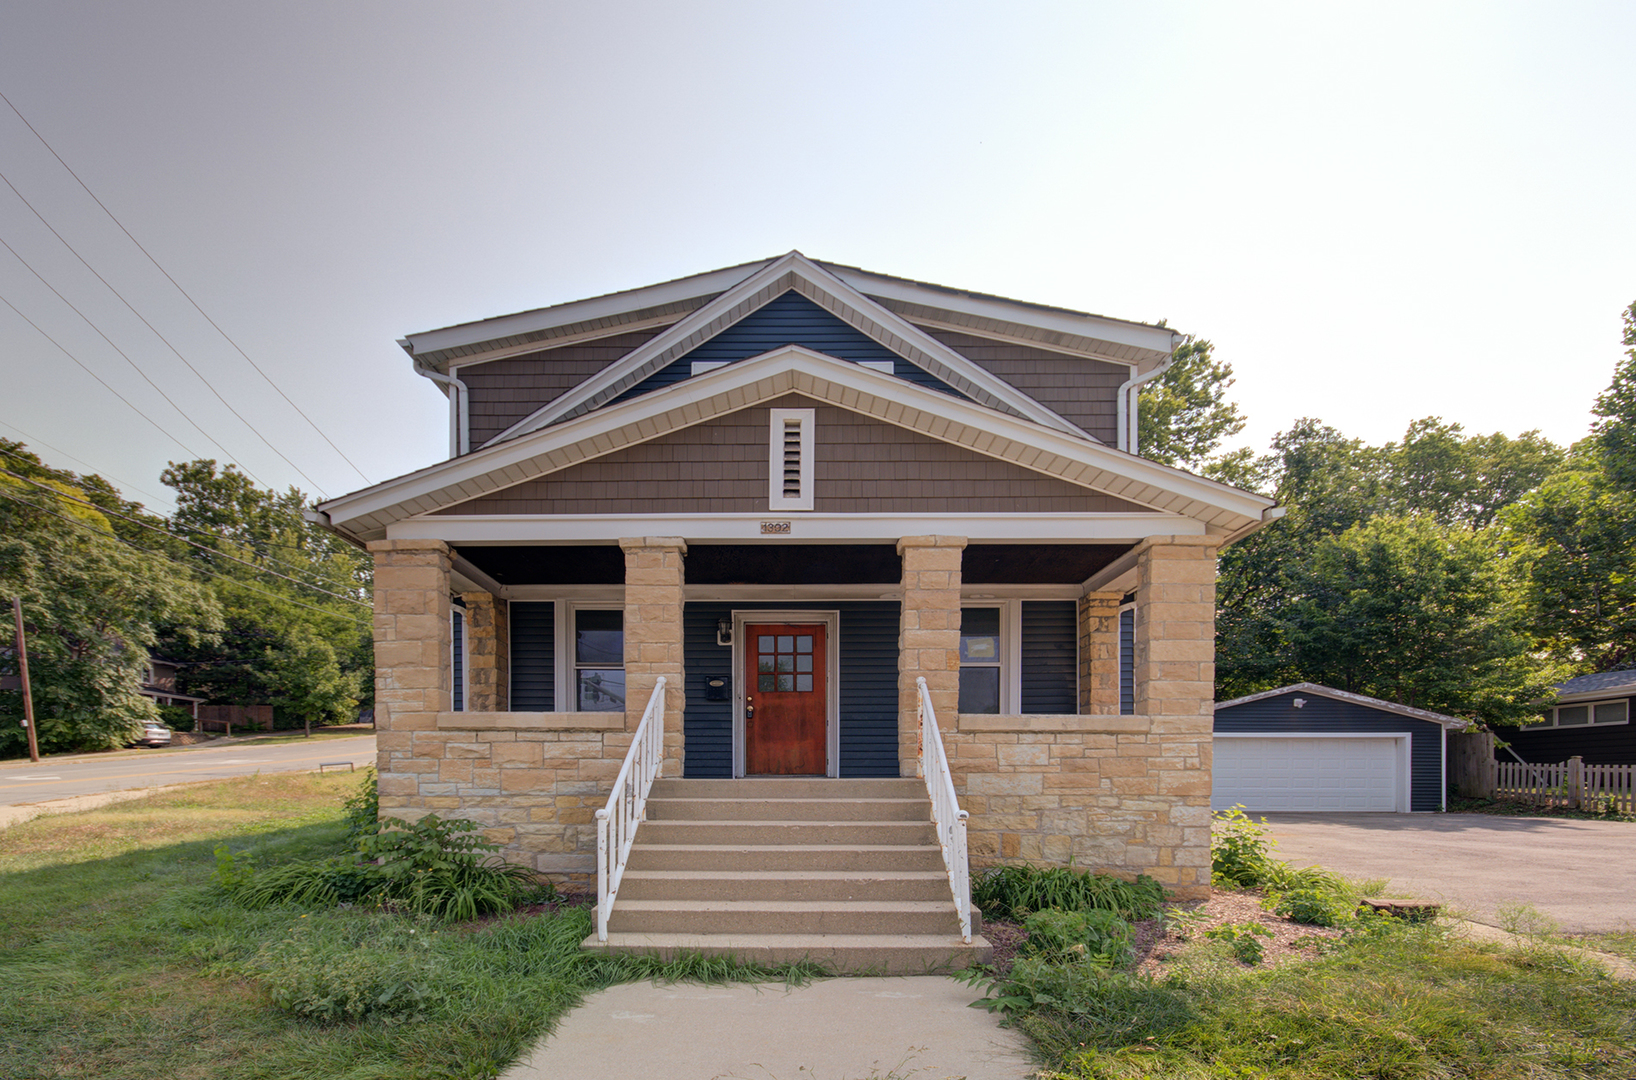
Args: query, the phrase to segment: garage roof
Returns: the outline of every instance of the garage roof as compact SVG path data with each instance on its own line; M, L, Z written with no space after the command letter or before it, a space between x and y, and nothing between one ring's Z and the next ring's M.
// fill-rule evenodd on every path
M1228 708L1295 692L1316 695L1340 701L1349 702L1415 719L1437 723L1450 730L1460 730L1469 726L1469 721L1459 718L1307 682L1303 682L1215 704L1215 711L1219 712Z

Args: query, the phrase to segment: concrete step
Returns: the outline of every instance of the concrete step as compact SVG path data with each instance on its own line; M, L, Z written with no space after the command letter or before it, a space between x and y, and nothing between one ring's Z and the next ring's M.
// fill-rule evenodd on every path
M735 956L742 960L771 965L810 960L838 973L902 975L938 973L961 969L992 960L992 945L979 934L967 945L955 934L899 935L841 934L691 934L610 932L608 942L598 942L593 933L581 946L586 950L617 954L627 953L656 955L667 960L686 953Z
M707 820L822 821L838 822L910 821L927 822L930 817L930 801L925 798L827 798L805 797L794 798L654 797L650 795L645 807L647 821Z
M813 870L809 868L778 870L730 871L694 869L646 870L628 868L619 887L618 903L641 899L758 901L763 900L844 901L873 900L951 901L947 874L941 869L902 871Z
M652 841L651 822L641 826L627 863L627 873L653 870L744 871L779 871L802 870L823 871L944 871L940 848L935 844L745 844L661 843Z
M648 820L639 827L636 844L752 844L921 845L935 842L935 832L929 821L882 821L872 822L697 820L682 821Z
M959 928L952 900L930 901L671 900L667 899L629 900L621 894L609 919L609 932L700 934L955 934Z
M657 779L653 785L649 797L744 798L928 798L925 780L914 778L858 779L753 777L736 779Z

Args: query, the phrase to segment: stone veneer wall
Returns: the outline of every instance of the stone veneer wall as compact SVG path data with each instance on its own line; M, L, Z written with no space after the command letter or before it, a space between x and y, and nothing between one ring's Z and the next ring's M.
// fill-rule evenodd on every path
M902 600L899 645L899 744L900 776L919 776L920 744L918 678L925 677L936 716L954 718L958 701L961 573L962 554L968 540L961 536L913 536L900 539L896 548L902 559Z
M969 811L968 844L973 864L1013 861L1064 864L1132 876L1146 872L1185 899L1207 895L1210 879L1210 802L1213 693L1215 537L1164 537L1145 541L1137 548L1137 715L1117 716L1117 674L1110 709L1101 684L1083 703L1093 714L1071 716L939 716L962 806ZM1107 614L1117 614L1117 596L1093 594L1082 607L1082 635L1096 641L1105 637ZM1094 654L1086 661L1094 676L1104 658Z

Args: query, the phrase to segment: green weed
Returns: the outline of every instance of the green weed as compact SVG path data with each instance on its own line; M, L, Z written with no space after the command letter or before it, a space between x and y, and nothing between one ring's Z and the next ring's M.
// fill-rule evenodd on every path
M1132 882L1103 873L1093 874L1064 867L1041 868L1029 866L1005 865L979 871L974 877L972 895L987 919L1020 921L1033 912L1048 910L1079 911L1102 910L1112 912L1127 920L1136 921L1156 917L1166 896L1164 888L1150 876L1142 875Z

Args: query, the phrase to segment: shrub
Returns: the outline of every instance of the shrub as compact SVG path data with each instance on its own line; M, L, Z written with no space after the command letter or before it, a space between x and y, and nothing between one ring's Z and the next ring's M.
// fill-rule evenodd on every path
M1260 923L1247 922L1224 925L1204 932L1204 937L1227 942L1234 957L1243 963L1253 966L1260 963L1264 956L1264 948L1258 938L1272 936L1272 931Z
M420 949L393 947L392 943L360 943L351 947L290 940L264 946L247 967L258 978L275 1006L305 1020L333 1023L374 1019L389 1022L419 1019L429 999L428 976L435 977Z
M358 790L343 802L343 820L345 824L349 843L355 843L366 836L372 836L379 831L378 777L374 765L366 766L363 779Z
M1301 924L1331 927L1350 922L1355 918L1356 903L1350 897L1331 890L1315 888L1297 888L1270 896L1267 902L1275 913Z
M1023 924L1028 936L1022 948L1026 953L1061 962L1085 961L1104 968L1126 966L1134 960L1130 924L1111 911L1095 909L1086 911L1040 911L1029 915Z
M1265 818L1258 821L1246 814L1241 805L1214 815L1211 847L1213 884L1225 888L1266 888L1278 891L1301 889L1339 890L1344 883L1338 876L1319 867L1294 868L1272 856L1278 842L1266 835Z
M1142 874L1133 883L1104 873L1093 874L1064 867L1043 868L1009 865L990 868L977 873L973 886L973 898L988 919L1022 919L1034 912L1054 909L1064 911L1109 911L1131 921L1156 917L1166 896L1164 888L1153 878Z

